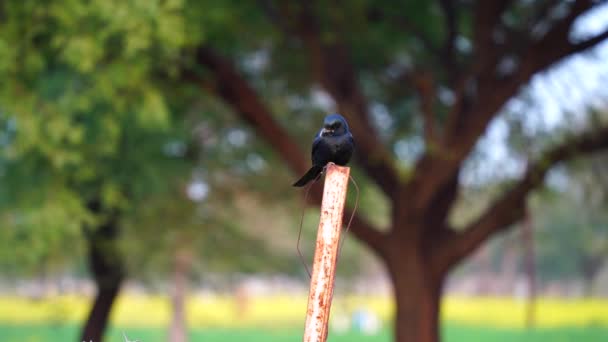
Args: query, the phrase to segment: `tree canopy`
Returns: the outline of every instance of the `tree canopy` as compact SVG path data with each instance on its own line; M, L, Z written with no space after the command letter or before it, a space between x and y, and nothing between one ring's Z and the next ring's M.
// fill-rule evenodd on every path
M606 27L586 31L580 24L606 8L596 1L428 1L408 2L364 0L343 4L326 1L298 2L262 1L236 3L222 0L196 1L52 1L43 5L32 0L0 2L0 136L1 201L3 220L18 228L4 232L6 238L44 247L22 255L34 263L52 254L63 242L77 237L86 227L132 226L148 222L150 231L170 232L168 222L185 228L182 235L167 246L201 235L201 243L235 227L218 218L246 212L233 203L240 193L274 202L294 198L286 193L292 173L302 173L309 167L308 146L322 116L336 110L347 118L357 143L354 175L360 180L363 209L354 215L352 233L384 263L395 288L397 340L437 341L439 301L443 284L451 269L497 232L504 231L523 218L529 193L542 186L553 165L608 148L608 127L603 113L593 122L587 114L588 105L575 108L583 117L573 129L535 134L525 130L528 114L520 99L534 93L528 85L537 76L566 63L575 55L595 50L608 36ZM499 117L507 127L508 145L520 170L500 184L481 210L459 227L449 218L471 184L470 161L476 158L488 129ZM202 204L190 203L184 194L190 183L208 187L211 195ZM199 209L208 211L209 235L197 228L201 225ZM258 243L239 233L230 248L239 249L242 243ZM310 204L320 203L319 189L311 191Z

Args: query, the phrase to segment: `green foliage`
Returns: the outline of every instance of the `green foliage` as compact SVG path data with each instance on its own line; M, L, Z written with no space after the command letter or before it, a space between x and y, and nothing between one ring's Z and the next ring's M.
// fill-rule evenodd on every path
M246 26L256 26L263 22L261 13L250 4L229 6L223 1L185 3L179 0L164 1L52 1L42 5L34 1L10 1L2 4L5 15L0 32L0 79L5 80L0 87L0 216L3 227L1 263L17 273L27 273L64 265L83 258L82 226L94 227L111 212L120 211L121 245L135 275L142 275L153 270L161 274L167 271L176 248L191 249L204 260L204 271L237 268L247 271L266 269L294 270L293 259L283 259L268 249L262 240L243 233L244 223L235 221L233 209L225 205L241 188L264 189L265 182L255 182L259 175L276 174L265 165L271 151L254 140L251 133L232 118L228 118L226 108L200 95L200 90L177 81L180 64L189 62L183 52L207 39L220 42L228 49L240 49L239 36ZM213 197L196 204L184 195L191 179L199 179L212 187ZM87 208L90 202L101 202L101 213L92 213ZM247 249L253 253L227 253ZM234 134L245 137L231 142Z
M83 225L92 226L110 210L128 212L139 205L144 196L162 196L168 189L165 179L187 174L192 161L186 160L183 155L169 155L164 150L168 143L179 141L188 142L187 128L174 114L162 91L163 83L155 80L159 65L168 73L172 69L165 66L177 57L185 38L180 1L147 2L55 1L42 5L34 1L11 1L4 4L6 16L0 31L0 55L4 57L0 77L5 81L0 88L0 125L3 138L0 159L2 189L0 195L4 242L19 248L4 248L2 261L12 265L20 265L24 273L33 265L62 260L80 253L82 249L66 249L65 245L79 245L82 240L81 229ZM103 210L98 217L86 209L90 201L101 201Z

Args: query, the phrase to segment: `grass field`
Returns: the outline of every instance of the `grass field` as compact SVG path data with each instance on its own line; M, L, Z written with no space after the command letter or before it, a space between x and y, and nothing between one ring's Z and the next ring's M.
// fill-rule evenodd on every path
M573 301L542 299L537 304L537 328L530 330L523 329L525 306L523 302L502 298L466 298L448 297L442 303L442 331L445 341L458 342L493 341L520 341L525 342L548 341L573 341L577 342L598 341L608 341L608 300L577 300ZM306 298L281 296L252 298L247 305L246 311L237 316L235 301L230 297L192 296L188 302L187 311L192 341L300 341L306 302ZM0 341L76 341L78 336L78 324L85 316L89 303L87 298L73 296L59 296L41 300L36 300L14 297L0 297ZM137 339L143 342L166 340L166 329L170 316L168 299L160 296L123 295L119 300L112 315L112 328L106 341L122 341L122 331L132 340ZM333 298L332 315L347 317L356 309L363 307L378 315L383 326L376 334L368 336L355 332L343 333L331 332L329 341L343 342L391 341L390 320L392 309L390 298L374 297Z
M594 327L581 327L541 328L531 330L481 327L447 324L443 329L444 341L451 342L587 342L603 342L608 341L608 328ZM288 329L220 328L197 328L190 331L191 341L234 342L244 341L251 342L294 342L301 341L302 329L292 328ZM0 325L0 340L8 342L53 342L76 341L78 336L78 325ZM124 341L122 335L123 331L130 340L137 340L144 342L166 341L166 332L163 328L153 327L126 328L115 327L111 329L105 341ZM328 340L334 342L391 342L391 332L386 328L373 335L365 335L353 332L346 334L330 333Z

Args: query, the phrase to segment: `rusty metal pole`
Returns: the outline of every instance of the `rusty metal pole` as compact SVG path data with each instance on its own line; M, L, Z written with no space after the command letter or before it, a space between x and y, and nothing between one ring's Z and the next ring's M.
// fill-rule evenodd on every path
M303 342L325 342L328 334L328 326L334 283L337 256L348 184L350 168L336 165L332 163L327 166L321 210L310 286L306 321Z

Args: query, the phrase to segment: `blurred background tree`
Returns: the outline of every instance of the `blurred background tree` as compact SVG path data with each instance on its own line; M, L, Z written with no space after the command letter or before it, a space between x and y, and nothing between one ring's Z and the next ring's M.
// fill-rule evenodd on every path
M608 130L605 125L571 126L530 148L524 169L507 177L505 186L475 218L458 228L447 220L464 184L462 171L489 124L535 75L548 69L569 56L592 48L608 36L607 30L587 34L576 31L576 20L589 12L596 4L592 1L558 2L481 2L431 1L412 4L389 2L359 2L348 7L322 2L289 4L267 1L262 3L264 18L258 18L254 8L233 8L230 17L240 19L231 29L250 23L248 44L253 44L257 31L262 35L258 47L243 53L240 40L211 35L195 49L195 61L184 77L195 80L222 99L255 128L276 150L293 170L300 173L306 169L307 159L296 135L304 115L284 119L284 109L265 99L283 95L287 100L302 87L302 98L319 93L327 100L327 109L338 111L347 117L357 142L357 162L368 178L386 197L390 211L388 228L380 229L362 215L356 215L352 231L384 262L393 283L396 303L395 340L434 341L438 339L439 298L444 280L450 270L494 234L511 226L524 217L527 194L543 184L544 176L554 164L607 147ZM254 53L261 59L258 71L241 62ZM200 74L196 68L202 65L208 68ZM282 63L292 63L287 70L281 69Z
M608 260L608 218L606 214L608 177L606 179L606 154L588 160L577 163L566 169L561 170L568 178L567 183L558 184L550 193L542 197L543 201L538 204L540 213L537 217L539 226L538 239L545 242L539 245L539 269L544 273L544 278L548 280L567 277L574 277L584 280L584 295L592 296L595 282L599 272Z
M523 218L529 193L544 185L545 176L555 165L608 147L608 128L604 114L591 117L590 105L599 106L597 84L570 109L578 114L537 132L543 109L527 107L523 99L537 94L533 80L574 59L570 56L592 51L608 36L605 26L586 29L579 24L606 7L597 1L421 1L414 3L390 1L359 1L346 5L323 1L306 2L150 1L56 1L43 4L33 1L5 1L0 4L0 132L1 218L9 228L2 232L6 246L22 246L17 253L2 253L3 262L15 273L70 263L86 253L99 292L81 338L100 340L113 302L127 273L141 277L174 275L176 316L180 315L187 275L193 269L279 270L303 275L290 246L256 236L274 236L287 225L296 227L296 214L269 221L278 206L296 212L294 193L286 191L294 176L309 167L308 147L323 115L335 110L347 117L358 145L354 173L360 184L362 209L355 214L351 232L384 264L392 282L396 301L395 340L438 341L439 305L444 281L452 269L495 234L509 228ZM488 142L486 133L502 125L509 151L507 160L497 165L489 162L496 146ZM347 274L355 272L358 249L355 245L342 260ZM478 188L475 207L458 210ZM320 203L319 187L312 192L309 204ZM135 256L129 267L124 253ZM184 324L176 320L176 337ZM589 221L589 227L604 228Z

